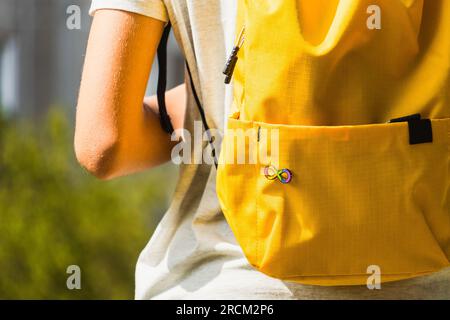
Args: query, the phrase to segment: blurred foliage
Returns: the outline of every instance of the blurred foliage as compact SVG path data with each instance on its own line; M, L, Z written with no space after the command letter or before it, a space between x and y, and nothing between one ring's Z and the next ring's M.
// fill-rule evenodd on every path
M64 112L54 108L43 123L30 122L0 118L0 299L128 299L134 297L134 276L135 264L140 251L144 247L167 204L167 197L177 174L173 168L166 166L144 173L111 181L100 181L86 173L76 162L73 151L73 127ZM74 264L81 267L81 290L67 290L67 267Z

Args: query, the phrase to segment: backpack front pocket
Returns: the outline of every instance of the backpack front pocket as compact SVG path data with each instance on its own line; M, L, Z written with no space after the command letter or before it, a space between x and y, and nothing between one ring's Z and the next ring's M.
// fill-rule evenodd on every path
M450 119L432 119L433 141L429 143L409 144L408 126L406 122L352 126L314 126L278 125L229 119L229 129L254 129L258 138L253 142L250 134L243 144L236 143L236 136L226 134L223 142L217 180L218 195L224 213L238 241L251 264L261 271L273 277L310 284L327 285L365 284L368 276L367 271L370 266L378 266L382 281L398 280L432 272L449 265L450 249L450 181L449 177L450 155ZM245 148L247 154L258 154L258 160L252 164L247 156L244 164L231 163L227 159L231 149L238 155L238 148ZM276 131L278 143L264 141L260 137L261 130L269 138ZM284 183L282 169L286 169L293 175L289 183ZM268 156L261 157L263 150Z

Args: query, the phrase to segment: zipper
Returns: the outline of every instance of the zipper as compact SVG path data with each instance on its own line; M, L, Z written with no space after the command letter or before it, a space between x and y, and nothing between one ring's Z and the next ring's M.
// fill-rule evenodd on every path
M243 44L245 39L245 25L244 25L241 30L238 37L234 47L228 59L227 60L223 73L226 77L225 78L225 84L229 84L231 81L238 58L237 56L239 51Z

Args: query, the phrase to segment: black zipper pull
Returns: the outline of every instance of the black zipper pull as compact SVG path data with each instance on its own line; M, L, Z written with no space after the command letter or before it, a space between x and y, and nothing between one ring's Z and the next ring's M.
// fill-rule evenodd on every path
M222 74L226 75L225 82L225 84L229 84L231 81L234 70L238 59L237 55L244 42L245 36L244 38L245 25L241 30L236 44L233 49L228 59Z

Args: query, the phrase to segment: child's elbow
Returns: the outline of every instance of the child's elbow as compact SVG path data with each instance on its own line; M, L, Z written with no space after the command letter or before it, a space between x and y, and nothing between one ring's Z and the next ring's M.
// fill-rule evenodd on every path
M113 178L115 174L114 171L114 165L117 152L117 139L111 134L104 134L96 132L95 135L84 134L76 130L74 141L74 149L77 160L80 165L86 169L89 173L102 180L107 180Z

